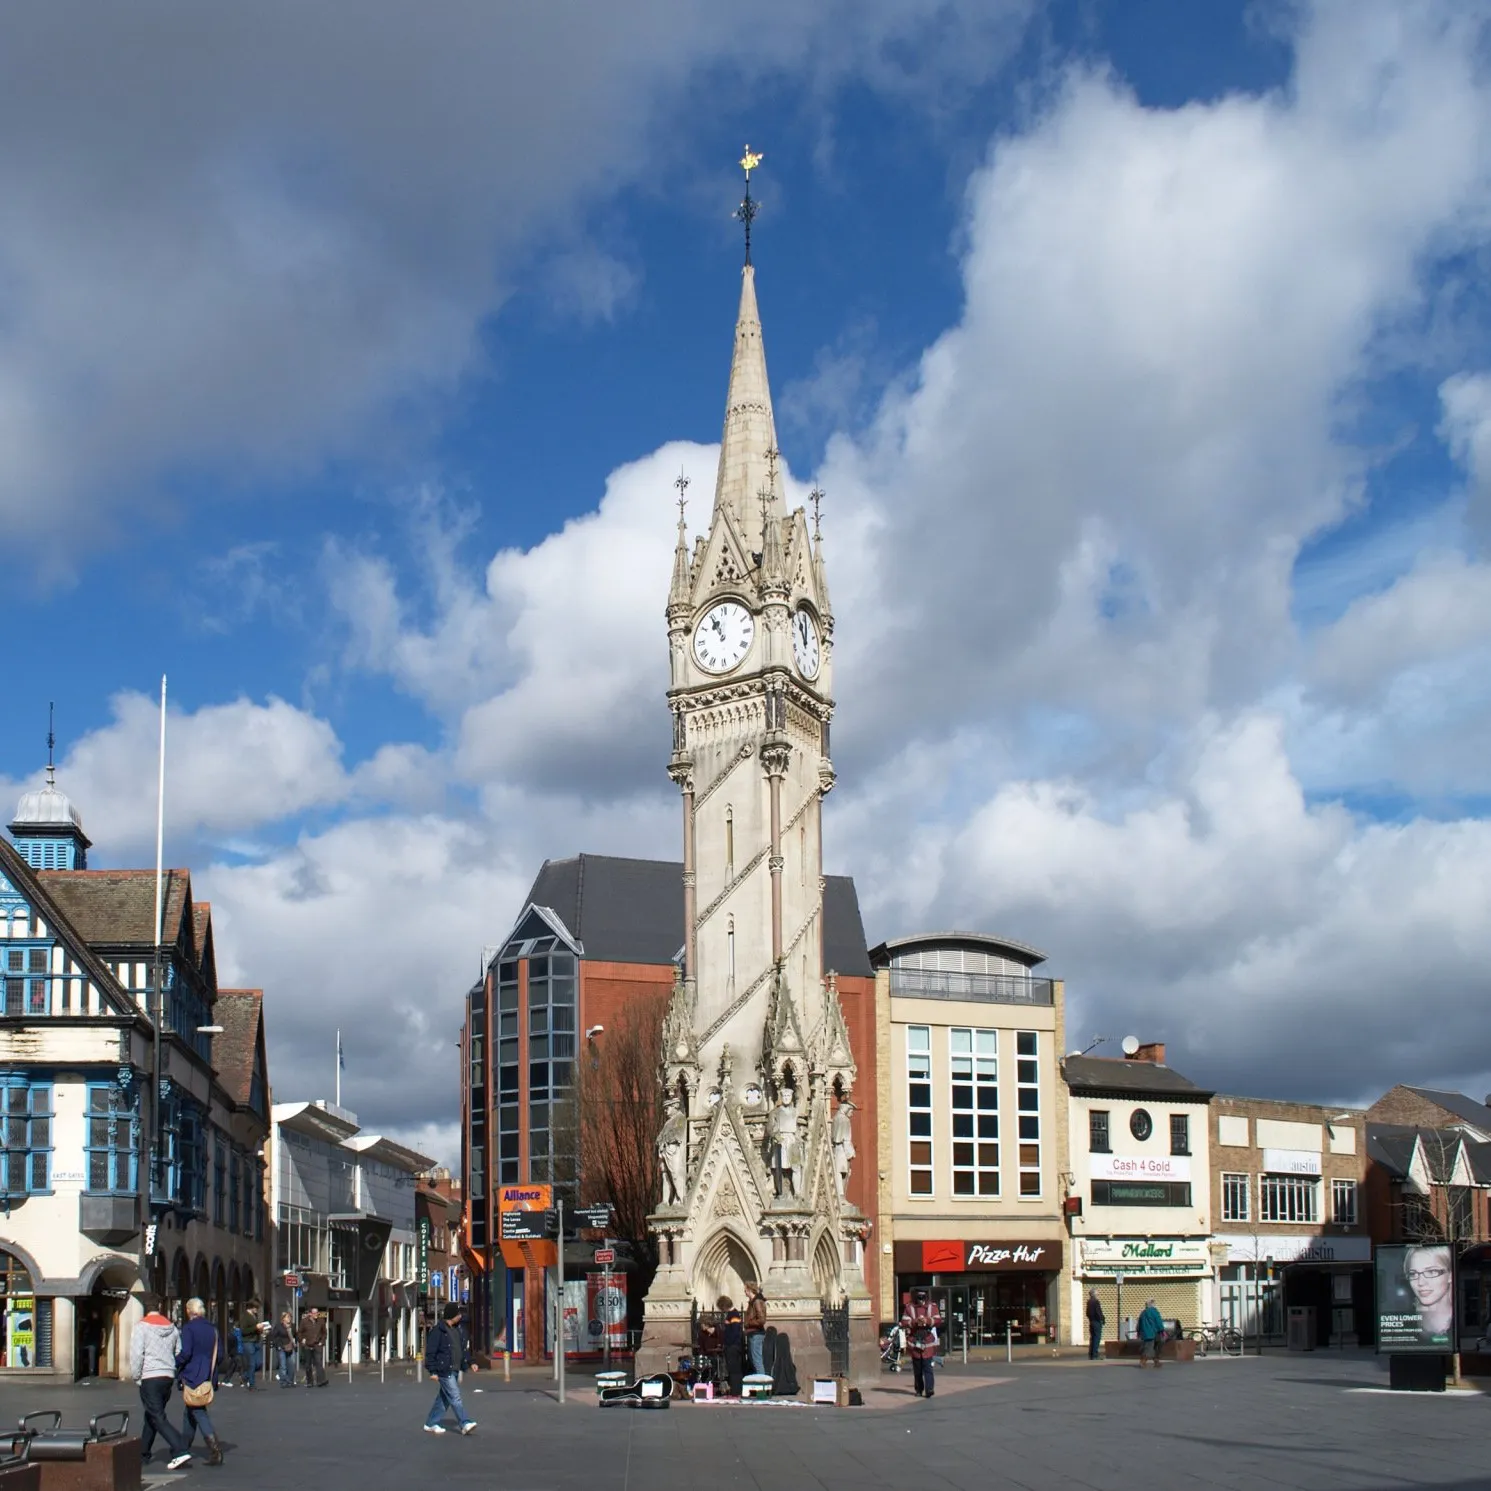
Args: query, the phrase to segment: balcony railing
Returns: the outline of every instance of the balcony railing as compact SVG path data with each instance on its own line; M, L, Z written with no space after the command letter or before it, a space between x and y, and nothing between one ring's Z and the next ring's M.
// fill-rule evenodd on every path
M1053 1002L1053 981L1045 978L1031 978L1015 975L970 973L893 967L890 974L891 994L896 996L1034 1006L1051 1006Z

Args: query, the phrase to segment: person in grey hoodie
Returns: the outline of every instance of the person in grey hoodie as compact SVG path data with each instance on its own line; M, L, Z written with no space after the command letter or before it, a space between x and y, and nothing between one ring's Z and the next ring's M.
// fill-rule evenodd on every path
M167 1410L176 1373L176 1359L180 1341L178 1329L151 1303L151 1307L134 1329L130 1344L130 1372L138 1383L144 1414L144 1426L141 1437L141 1454L144 1461L149 1462L155 1438L159 1435L171 1451L167 1469L176 1470L192 1463L184 1437L168 1418Z

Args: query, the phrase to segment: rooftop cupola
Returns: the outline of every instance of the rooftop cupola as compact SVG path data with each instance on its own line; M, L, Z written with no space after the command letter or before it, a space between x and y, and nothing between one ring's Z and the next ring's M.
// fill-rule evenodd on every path
M80 870L86 868L86 854L91 842L84 832L80 813L70 799L56 786L54 758L55 737L49 718L48 755L45 786L22 795L9 830L19 852L33 870Z

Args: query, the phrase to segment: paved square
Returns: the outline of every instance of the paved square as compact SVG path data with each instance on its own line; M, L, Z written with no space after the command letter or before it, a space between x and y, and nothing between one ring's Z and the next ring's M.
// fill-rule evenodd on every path
M413 1487L479 1487L515 1491L978 1491L1008 1487L1044 1491L1298 1488L1302 1491L1376 1491L1380 1488L1486 1491L1491 1485L1491 1396L1385 1394L1385 1364L1367 1356L1318 1354L1168 1365L1158 1373L1126 1363L1030 1361L944 1370L931 1404L912 1398L908 1376L883 1376L863 1409L675 1405L667 1411L599 1410L586 1377L572 1377L570 1401L561 1408L546 1377L527 1373L507 1387L486 1374L466 1378L466 1403L480 1427L470 1438L420 1432L434 1389L405 1375L332 1379L329 1388L222 1393L213 1411L229 1458L220 1470L199 1463L177 1477L147 1466L147 1486L206 1483L223 1491L406 1491ZM51 1389L8 1381L0 1386L0 1417L9 1422L32 1408L54 1403L76 1424L112 1405L138 1402L128 1385Z

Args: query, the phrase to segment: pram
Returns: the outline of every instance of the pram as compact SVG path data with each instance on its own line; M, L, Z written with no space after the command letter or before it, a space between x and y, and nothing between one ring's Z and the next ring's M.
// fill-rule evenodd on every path
M880 1360L884 1369L893 1372L899 1372L905 1349L905 1334L899 1324L893 1324L881 1339L881 1351Z

